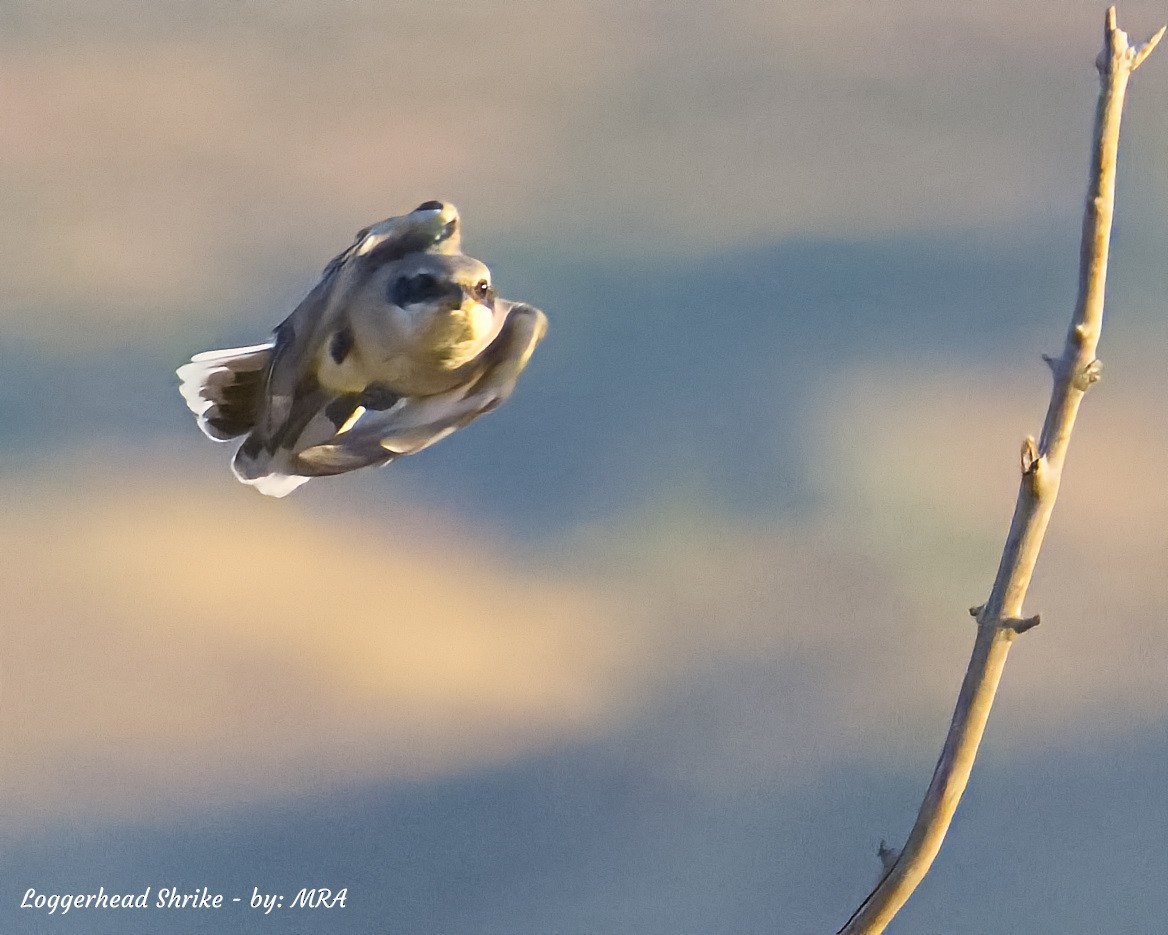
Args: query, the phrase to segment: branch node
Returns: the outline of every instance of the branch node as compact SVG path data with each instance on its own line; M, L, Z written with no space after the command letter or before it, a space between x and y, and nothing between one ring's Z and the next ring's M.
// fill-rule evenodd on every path
M1034 475L1039 471L1041 458L1036 441L1033 436L1027 436L1021 445L1020 464L1022 475L1028 477Z
M1081 346L1087 343L1091 336L1091 328L1084 322L1077 323L1073 330L1073 334L1077 343Z
M1102 362L1098 359L1094 359L1077 373L1073 382L1076 389L1084 392L1101 378L1103 369Z

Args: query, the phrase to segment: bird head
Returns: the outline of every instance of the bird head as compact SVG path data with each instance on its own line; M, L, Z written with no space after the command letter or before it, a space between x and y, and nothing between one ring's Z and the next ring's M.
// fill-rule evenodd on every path
M416 254L387 267L383 285L385 300L404 314L419 350L450 367L458 367L477 356L499 333L504 316L497 314L497 299L488 267L479 260L464 255Z
M451 204L438 201L427 201L405 215L388 218L361 231L357 236L355 254L380 262L389 262L414 253L437 253L451 256L461 253L460 219L457 209Z

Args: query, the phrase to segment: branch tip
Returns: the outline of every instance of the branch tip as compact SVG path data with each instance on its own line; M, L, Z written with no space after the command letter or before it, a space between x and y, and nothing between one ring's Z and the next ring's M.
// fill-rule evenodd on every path
M1164 35L1166 30L1168 30L1168 26L1163 26L1140 47L1135 53L1130 68L1133 71L1139 67L1142 63L1155 48Z
M1117 22L1116 7L1113 5L1107 8L1105 16L1105 29L1109 35L1117 30Z

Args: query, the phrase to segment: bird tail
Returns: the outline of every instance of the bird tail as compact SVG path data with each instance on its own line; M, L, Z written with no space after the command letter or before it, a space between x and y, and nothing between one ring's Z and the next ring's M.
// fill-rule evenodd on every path
M269 497L282 498L309 480L311 476L304 476L297 471L295 455L286 449L278 448L272 452L256 435L251 435L237 451L232 462L232 470L238 481L253 487L259 492Z
M197 419L200 429L209 437L217 441L227 441L249 432L254 426L258 417L265 375L271 358L273 342L253 346L210 351L198 354L177 370L182 396Z

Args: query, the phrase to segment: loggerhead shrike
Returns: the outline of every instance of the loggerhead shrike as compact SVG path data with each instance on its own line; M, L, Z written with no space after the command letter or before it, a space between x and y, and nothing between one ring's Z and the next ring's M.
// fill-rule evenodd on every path
M237 478L269 496L283 497L312 477L339 474L370 465L382 465L428 446L506 401L547 327L546 315L534 307L497 298L487 266L461 252L459 215L453 205L430 200L404 216L390 218L360 232L352 245L328 264L317 284L265 344L199 353L177 371L181 393L205 434L219 442L244 437L231 465Z

